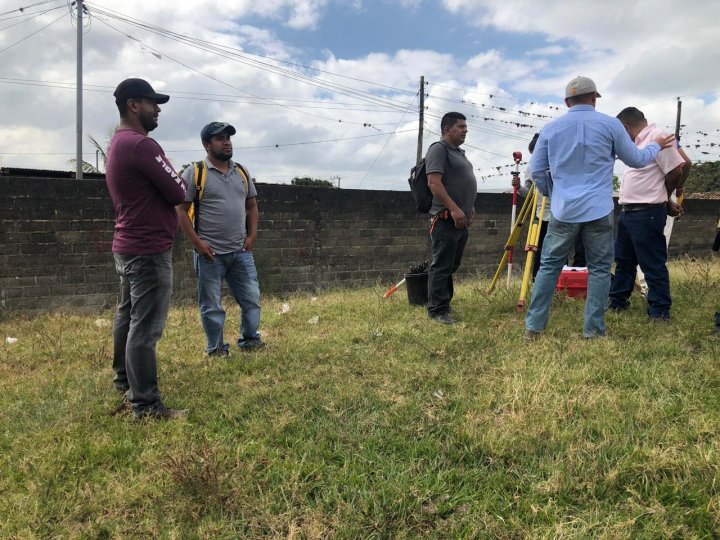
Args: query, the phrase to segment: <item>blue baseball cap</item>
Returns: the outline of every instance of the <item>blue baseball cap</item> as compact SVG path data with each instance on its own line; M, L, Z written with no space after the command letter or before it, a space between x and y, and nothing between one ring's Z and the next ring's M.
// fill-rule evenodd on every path
M236 134L236 130L233 126L228 123L222 122L212 122L203 127L201 131L201 140L206 141L218 134L226 132L231 136Z

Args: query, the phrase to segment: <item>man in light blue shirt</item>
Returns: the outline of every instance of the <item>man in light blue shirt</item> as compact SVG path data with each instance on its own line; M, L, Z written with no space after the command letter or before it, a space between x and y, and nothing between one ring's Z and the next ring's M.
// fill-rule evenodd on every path
M600 97L594 82L586 77L577 77L567 85L565 102L569 109L567 114L547 124L542 130L530 163L530 173L542 193L551 197L552 218L549 225L541 256L541 265L535 280L531 300L526 318L526 339L535 339L546 327L552 300L560 272L574 245L577 236L581 236L585 246L588 271L588 287L583 332L585 338L601 337L606 334L604 315L610 284L610 270L613 259L613 169L616 156L630 167L641 168L652 161L660 150L673 144L674 136L660 137L641 151L637 148L618 119L595 111L596 99Z

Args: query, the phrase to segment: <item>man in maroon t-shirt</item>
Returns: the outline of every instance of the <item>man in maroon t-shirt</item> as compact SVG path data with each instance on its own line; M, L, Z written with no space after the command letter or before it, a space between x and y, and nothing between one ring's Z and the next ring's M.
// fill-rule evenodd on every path
M164 406L159 393L155 350L164 328L170 304L172 284L172 248L178 229L178 221L175 206L185 201L185 185L173 169L160 146L146 135L158 126L159 105L169 101L169 96L156 93L148 82L132 78L120 82L114 94L120 114L120 123L111 141L106 170L106 180L116 214L112 248L117 272L121 278L120 299L113 327L115 387L125 395L133 410L135 420L150 418L175 419L186 415L186 410L170 409Z

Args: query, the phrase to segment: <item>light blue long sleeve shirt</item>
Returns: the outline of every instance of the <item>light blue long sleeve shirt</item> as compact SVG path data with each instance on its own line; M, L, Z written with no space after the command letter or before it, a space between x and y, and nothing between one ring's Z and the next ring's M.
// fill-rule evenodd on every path
M553 216L560 221L572 223L589 222L608 215L614 208L612 196L613 188L613 170L616 156L630 167L641 168L653 161L660 150L659 144L653 142L642 150L638 149L627 133L619 120L598 112L590 105L575 105L563 116L547 124L542 130L530 162L530 174L543 194L551 196L551 208Z

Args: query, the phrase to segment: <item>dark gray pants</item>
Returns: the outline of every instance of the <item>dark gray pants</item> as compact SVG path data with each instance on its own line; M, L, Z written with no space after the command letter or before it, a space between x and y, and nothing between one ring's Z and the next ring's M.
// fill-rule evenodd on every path
M456 272L460 265L465 246L468 238L468 230L455 228L453 219L437 219L431 232L433 259L428 272L428 312L430 316L441 315L450 311L450 303L454 294L453 279L452 275Z
M134 410L139 411L161 404L158 384L156 354L156 345L162 334L169 310L172 286L172 250L156 254L139 256L114 254L116 270L120 277L120 300L115 317L113 333L114 348L113 369L115 373L114 384L120 390L129 389L128 398Z

